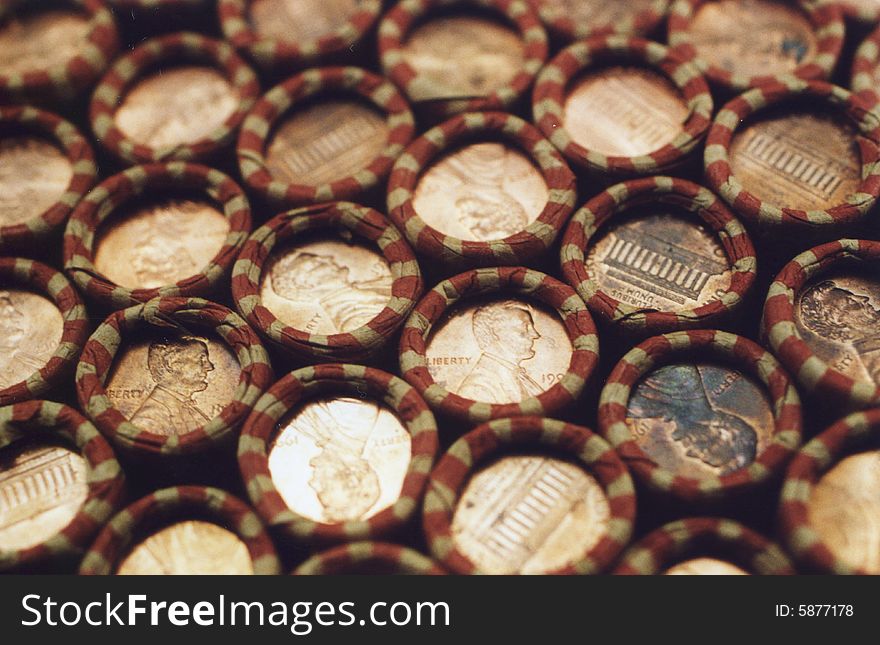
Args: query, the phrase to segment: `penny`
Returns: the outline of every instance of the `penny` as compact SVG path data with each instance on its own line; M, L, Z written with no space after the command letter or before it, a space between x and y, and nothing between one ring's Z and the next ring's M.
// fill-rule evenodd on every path
M660 467L683 477L696 478L725 475L749 466L771 442L775 428L772 409L765 392L750 377L730 368L707 364L672 364L652 371L637 384L628 402L626 422L638 446Z
M267 146L266 163L272 175L294 184L315 186L347 178L364 169L382 153L387 143L390 130L383 115L376 109L363 102L352 99L324 99L309 106L297 109L280 123Z
M621 302L637 308L673 311L700 306L722 297L729 288L732 274L725 252L716 236L702 224L666 206L659 205L641 208L620 223L600 228L600 236L589 246L585 262L589 275L602 292Z
M134 203L116 213L99 227L94 264L98 271L115 284L128 288L156 288L172 284L201 272L222 248L230 228L229 223L220 211L208 202L183 199L158 197Z
M166 335L146 334L146 338L124 345L113 364L106 386L107 394L113 404L124 416L141 429L162 436L182 435L204 426L219 415L232 400L241 375L241 367L232 350L224 344L210 337L181 334Z
M12 75L45 70L66 64L80 53L86 42L90 29L89 19L87 15L76 11L56 9L41 11L19 10L0 22L0 70L5 74Z
M626 21L631 20L640 13L652 10L656 0L626 0L626 2L601 0L540 0L541 12L547 22L553 22L564 19L569 19L579 25L587 25L591 28L601 28L609 25L616 26Z
M525 43L516 31L499 21L474 15L454 15L430 19L414 29L405 40L401 53L404 61L412 67L417 76L408 86L409 97L415 101L470 98L486 96L508 85L523 68L525 57Z
M437 324L427 340L426 359L431 377L446 390L472 400L498 404L517 403L550 389L568 371L573 349L562 321L554 310L528 301L501 297L464 302L451 308Z
M789 4L772 0L717 0L702 3L697 10L689 27L689 35L698 55L704 62L731 73L746 76L763 76L790 73L816 56L818 47L817 40L811 24L804 12Z
M522 231L539 217L549 198L547 183L537 166L525 155L515 148L496 142L485 142L463 146L444 155L427 168L419 179L414 192L413 207L421 219L440 232L462 240L475 241L488 241L502 239Z
M31 136L14 136L0 139L0 226L9 226L23 223L40 216L57 203L64 195L73 176L72 164L61 150L47 140Z
M574 141L589 150L607 155L628 157L649 154L672 142L684 130L683 125L689 115L689 110L681 94L665 76L652 70L636 67L615 66L588 73L575 82L566 97L563 116L563 126Z
M191 144L210 137L237 110L239 98L236 90L219 71L209 67L192 65L164 69L137 82L123 97L113 116L116 126L130 139L140 144L154 148L160 148Z
M269 453L269 469L274 485L287 505L294 513L319 523L330 524L369 519L398 501L411 458L411 437L398 417L386 407L371 400L338 396L311 400L291 412L280 424Z
M295 329L315 334L328 335L349 332L363 326L384 310L392 298L392 276L388 263L376 250L365 245L326 236L285 248L273 254L264 270L260 294L262 304L280 320Z
M27 379L33 374L45 366L60 345L63 333L64 321L61 313L54 303L42 295L21 289L9 288L0 290L0 389L4 389Z
M846 203L849 195L857 192L861 183L861 160L855 127L846 121L821 112L790 108L784 111L774 110L763 116L747 121L745 125L734 133L729 155L733 174L746 190L760 199L777 206L808 210L825 209Z
M88 492L86 461L77 453L61 445L51 445L28 442L10 445L0 449L0 550L11 551L30 548L41 544L69 525L87 498Z
M848 456L824 474L812 490L807 507L810 525L818 533L824 544L838 558L850 566L863 569L870 574L880 574L880 451L871 451Z
M490 574L539 574L562 568L579 559L605 536L609 527L610 506L600 485L590 474L578 466L563 460L539 455L516 455L502 458L481 469L471 477L456 507L452 522L452 538L456 548L482 572Z
M345 27L354 15L367 4L366 0L255 0L249 3L250 22L257 34L262 38L294 42L313 41Z
M875 274L843 269L815 278L796 295L794 324L801 336L816 356L836 371L844 374L859 382L880 386L880 278Z
M254 573L253 564L246 546L242 540L232 532L213 523L197 520L188 520L175 523L154 533L134 546L116 570L117 575L250 575Z
M692 559L676 564L665 571L665 575L749 575L747 571L729 562L707 557L701 557Z

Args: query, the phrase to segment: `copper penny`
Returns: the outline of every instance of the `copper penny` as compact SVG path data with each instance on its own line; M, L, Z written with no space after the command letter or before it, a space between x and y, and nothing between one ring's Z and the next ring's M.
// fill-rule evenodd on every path
M209 202L161 197L135 203L115 213L99 227L94 262L96 269L113 283L128 288L156 288L172 284L201 272L222 248L230 228L229 223L222 213Z
M29 442L0 448L0 549L5 550L27 549L41 544L65 528L75 517L88 495L87 464L80 455L61 445L51 445Z
M273 177L296 184L314 186L347 178L368 167L383 151L387 144L389 129L385 118L379 111L363 102L352 100L334 100L326 99L296 110L282 121L274 133L267 147L266 164Z
M832 368L860 382L880 387L880 279L867 273L838 271L816 278L797 294L795 310L795 322L797 330L816 356Z
M819 535L823 543L838 558L852 567L861 568L873 575L880 574L880 451L870 451L849 456L838 463L821 477L811 493L807 508L810 525Z
M135 545L116 570L117 575L253 575L253 564L246 546L240 538L230 531L215 524L199 520L188 520L175 523L154 533Z
M263 38L294 42L313 41L345 27L357 11L364 7L366 0L253 0L249 5L250 22L257 34Z
M368 519L398 501L411 458L411 438L397 415L384 406L372 400L339 396L308 401L293 411L282 421L269 453L269 469L274 485L290 509L297 514L319 523L330 524Z
M767 395L751 378L734 369L706 364L673 364L652 371L637 384L629 398L626 422L638 446L660 467L682 477L699 478L711 475L719 476L728 474L749 466L772 441L775 425Z
M25 380L45 366L61 343L64 323L62 315L54 303L42 295L22 289L0 289L0 390Z
M569 19L579 26L583 25L592 28L604 27L608 25L617 26L626 21L634 19L639 13L652 10L655 0L556 0L539 0L542 8L542 13L549 24L563 19Z
M651 153L672 142L683 130L683 125L689 115L689 110L682 96L671 82L661 74L644 68L616 66L588 73L578 80L567 94L564 107L563 126L571 138L586 149L610 156L632 157Z
M232 350L224 344L207 336L143 334L144 338L125 344L113 363L106 385L107 394L113 404L124 416L141 429L162 436L182 435L204 426L218 415L232 401L241 373L241 367Z
M362 326L377 316L392 300L392 276L387 261L375 250L365 245L327 236L286 248L272 256L264 271L260 294L263 305L284 323L296 329L314 334L328 335L349 332Z
M504 457L481 469L471 477L456 507L451 526L453 543L481 572L491 574L541 574L571 565L597 544L608 531L610 507L602 488L592 476L579 466L560 459L538 455L517 455Z
M713 558L705 557L699 557L676 564L665 571L665 575L749 575L747 571L729 562Z
M447 153L429 166L418 180L413 199L413 206L417 214L431 227L447 235L467 241L491 241L505 238L522 231L539 217L549 199L549 190L541 172L531 160L516 148L495 142L486 142L467 145Z
M590 278L595 281L602 292L632 307L665 311L677 311L704 305L721 297L729 287L732 275L724 250L716 236L703 225L692 218L683 216L668 207L659 205L642 209L620 223L600 228L600 236L589 245L585 262Z
M402 59L415 70L416 76L406 87L411 100L418 101L483 97L508 85L522 69L525 61L525 43L517 32L502 22L474 15L452 15L429 20L414 29L403 44Z
M125 94L113 116L116 125L129 139L154 149L192 144L212 136L238 108L239 98L237 91L218 70L208 67L191 65L162 70L139 81Z
M750 120L734 134L729 155L732 172L746 190L762 200L777 206L808 210L825 209L846 203L848 196L858 191L861 181L861 159L857 143L855 127L843 119L822 113L798 109L790 109L783 112L776 110L766 116Z
M689 35L698 55L704 62L734 74L749 76L775 75L789 73L814 58L817 52L817 40L810 21L802 11L791 5L773 0L716 0L700 4L689 27Z
M562 321L554 310L529 301L499 297L485 300L470 300L450 309L431 332L426 349L426 360L430 374L438 384L451 392L476 401L499 404L516 403L546 391L562 378L568 370L573 350Z
M0 24L0 69L2 73L12 75L38 71L64 65L81 53L89 33L90 28L88 16L76 11L55 9L39 11L26 10L14 12Z
M63 197L73 176L73 167L63 152L49 141L31 136L15 136L0 139L0 226L9 226L24 223L43 214Z

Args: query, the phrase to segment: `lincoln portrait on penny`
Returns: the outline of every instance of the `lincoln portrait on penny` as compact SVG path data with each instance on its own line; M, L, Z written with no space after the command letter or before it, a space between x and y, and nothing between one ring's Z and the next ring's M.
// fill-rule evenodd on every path
M175 341L154 341L148 348L148 370L155 385L139 408L133 414L130 421L150 432L163 435L177 435L184 434L204 425L210 421L210 417L201 410L193 395L208 388L208 374L216 368L209 358L208 345L202 338L185 336Z

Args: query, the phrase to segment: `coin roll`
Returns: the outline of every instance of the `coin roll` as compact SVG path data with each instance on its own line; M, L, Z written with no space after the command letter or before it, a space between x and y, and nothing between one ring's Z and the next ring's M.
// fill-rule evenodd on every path
M360 52L362 39L371 31L382 10L382 0L218 0L217 7L220 23L225 39L229 41L264 71L276 73L322 64Z
M763 311L763 332L773 350L806 392L819 397L823 405L839 411L860 409L880 403L880 337L877 332L880 319L880 280L877 275L880 264L880 242L866 240L843 239L821 245L799 255L789 262L776 277L768 292Z
M768 85L750 91L726 104L717 115L707 138L704 161L706 178L709 184L748 225L754 225L759 233L782 245L835 233L842 227L858 223L875 204L880 191L880 165L877 160L880 141L880 123L874 113L866 110L861 100L842 88L825 83L789 80L786 84ZM785 236L779 231L797 232L799 237Z
M609 444L586 428L539 416L494 420L473 430L456 441L432 471L423 509L423 528L433 556L455 574L600 574L614 561L631 537L636 510L635 490L628 471Z
M190 32L180 32L148 40L118 59L104 76L92 96L89 113L92 129L99 143L124 163L132 164L180 160L195 161L217 157L218 153L233 142L239 125L259 95L259 82L255 73L227 43Z
M51 562L76 560L84 553L93 537L121 504L125 490L125 476L109 445L91 424L75 410L65 405L48 401L34 400L0 408L0 512L0 571L13 570Z
M438 446L437 423L424 401L412 387L397 377L377 369L349 364L324 364L295 370L277 381L258 402L243 428L238 451L239 466L251 500L269 527L284 541L311 545L376 539L400 530L417 512Z
M54 114L29 106L8 106L0 108L0 207L0 246L3 250L32 251L59 234L72 210L96 181L98 173L91 145L72 124Z
M539 17L550 33L556 40L567 43L588 38L613 34L642 35L651 33L664 21L670 4L669 0L629 0L625 2L606 2L602 0L531 0Z
M77 367L76 388L80 405L100 430L117 448L134 457L187 455L230 446L237 438L236 431L273 378L268 356L255 332L233 312L223 306L200 299L162 298L112 313L95 331L87 342Z
M710 191L685 180L669 177L653 177L625 182L613 186L589 201L575 213L563 236L560 258L563 276L584 300L595 316L623 334L634 336L702 327L726 318L741 307L755 280L757 261L748 233L726 206Z
M512 115L494 112L460 115L433 128L412 143L396 162L389 180L387 202L389 216L422 258L435 260L445 272L478 266L514 265L535 260L550 248L573 210L576 199L575 177L561 156L536 128Z
M405 320L422 291L422 280L418 264L412 250L394 226L377 211L348 202L335 202L281 213L258 229L246 242L233 269L232 291L238 310L254 328L282 348L306 359L339 359L353 360L368 358L385 346Z
M281 565L272 541L260 519L248 505L225 491L204 486L180 486L158 490L138 500L113 517L98 535L82 562L79 571L80 575L193 575L200 574L257 575L277 575L281 573Z
M405 99L389 81L364 69L352 67L327 67L308 70L289 79L272 89L259 100L244 121L237 145L239 168L249 187L272 204L290 207L324 201L356 199L383 185L394 162L411 139L415 130L414 118Z
M379 26L379 52L384 73L402 89L416 109L434 121L463 112L511 109L528 90L548 55L547 35L539 19L526 0L402 0L384 15Z
M844 41L845 27L838 4L814 0L796 0L792 2L781 2L774 0L675 0L670 9L668 21L668 41L671 46L702 69L712 84L729 91L740 91L782 81L789 75L804 79L826 79L830 77L839 59Z
M41 3L35 7L23 2L5 2L0 8L0 101L33 102L44 104L66 103L92 86L110 64L119 47L119 38L113 15L102 0L64 0L48 5Z
M88 298L106 308L121 309L159 297L178 297L205 296L215 294L229 274L238 252L250 233L251 215L249 203L242 189L225 174L205 166L180 162L132 167L107 179L90 192L76 207L67 225L64 240L65 271Z
M43 397L63 383L72 373L77 359L88 335L88 316L80 296L64 275L48 266L26 258L0 258L0 370L0 406Z
M422 298L407 321L400 340L400 369L403 377L417 389L435 411L462 423L480 423L495 418L534 415L552 415L567 408L577 401L598 363L599 342L593 321L584 303L570 287L545 274L522 267L502 267L473 270L441 282Z
M877 500L877 491L880 486L880 408L851 414L835 423L803 447L789 466L781 496L779 511L780 524L791 553L810 571L815 573L877 575L880 571L880 507Z
M627 353L613 369L599 398L598 421L601 434L612 443L639 483L657 495L697 505L709 505L768 485L778 477L801 444L802 418L800 401L792 380L774 357L755 343L743 337L716 330L694 330L651 337Z
M876 108L880 103L880 25L878 28L871 32L859 46L854 56L851 72L850 89L871 107ZM873 24L880 22L880 2L876 5L877 17Z
M394 544L379 542L358 542L331 548L312 556L294 570L293 575L445 575L446 572L431 559L412 549Z
M661 172L680 165L697 149L711 125L713 103L709 88L697 67L659 43L623 36L596 37L574 44L563 50L544 67L538 76L532 96L532 105L535 122L544 134L562 153L569 162L584 170L602 175L647 175Z
M632 546L625 552L613 573L619 575L792 575L796 572L786 554L779 546L746 526L730 519L703 517L691 517L671 522L653 531Z
M880 4L875 0L838 0L838 3L845 18L852 20L859 26L868 27L875 27L880 21Z

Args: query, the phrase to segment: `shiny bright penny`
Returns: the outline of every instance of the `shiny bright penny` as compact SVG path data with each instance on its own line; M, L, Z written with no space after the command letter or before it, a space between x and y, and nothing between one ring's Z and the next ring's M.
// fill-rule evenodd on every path
M20 445L13 444L0 449L0 550L11 551L38 546L68 526L78 513L88 494L87 473L87 464L81 456L66 447L31 443Z
M681 562L671 567L665 571L665 575L749 575L747 571L729 562L713 558L705 557L700 557Z
M610 515L609 503L599 483L581 467L563 460L537 455L505 456L475 473L468 482L456 506L452 522L452 539L457 549L475 565L480 572L491 574L540 574L562 568L579 560L607 534Z
M217 417L232 400L241 375L241 368L233 352L228 346L209 337L177 335L173 336L147 336L124 345L114 361L106 386L107 395L113 404L124 416L141 429L157 435L166 436L182 435L204 426Z
M12 75L45 70L64 65L81 53L86 43L90 28L88 16L82 13L70 10L53 9L41 11L26 10L17 12L5 19L0 19L0 73Z
M263 272L260 295L262 304L280 320L295 329L315 334L328 335L349 332L366 324L385 309L392 297L392 275L387 261L373 248L332 237L323 237L284 248L272 255Z
M249 3L249 15L251 24L258 35L263 38L295 42L312 41L331 34L345 26L357 12L366 5L366 0L254 0Z
M640 13L652 10L656 0L539 0L542 12L547 22L551 23L563 19L569 19L577 25L588 25L593 28L599 28L611 25L617 27L632 19Z
M46 140L30 136L15 136L0 139L0 227L21 224L40 216L57 203L64 195L73 176L73 166L64 153L56 146Z
M644 68L616 66L588 73L578 79L567 94L564 105L563 126L571 138L586 149L610 156L630 157L652 153L670 143L684 131L683 125L689 115L687 104L675 86L662 74Z
M861 184L861 158L858 147L856 127L844 119L820 112L797 108L783 111L776 110L749 120L734 133L729 153L730 162L733 174L746 190L760 199L776 206L809 210L826 209L847 203L847 197L858 191Z
M253 575L253 564L246 546L242 540L232 532L213 523L197 520L188 520L175 523L154 533L135 545L116 571L118 575Z
M269 454L269 469L274 485L285 502L294 513L320 523L331 524L369 519L398 501L411 458L411 438L401 421L390 409L370 400L340 396L311 400L293 410L280 424Z
M632 307L665 311L677 311L704 305L721 297L729 287L732 275L727 257L717 237L703 225L663 205L641 209L621 222L601 228L599 236L589 244L585 262L590 277L606 295Z
M44 296L24 289L10 288L0 290L0 389L4 389L27 379L33 374L45 366L60 345L63 333L64 320L61 313L55 304Z
M378 110L361 101L324 99L302 109L296 109L279 124L269 142L266 153L266 166L276 179L299 185L314 186L345 179L368 167L383 151L387 144L389 129L385 118Z
M432 330L427 342L426 361L431 376L442 387L451 392L476 401L499 404L516 403L543 393L564 377L569 368L573 347L562 322L554 310L528 301L505 298L466 301L450 309Z
M201 272L222 248L230 228L228 221L221 212L210 203L185 199L165 199L158 197L148 201L139 202L114 214L99 227L94 264L98 271L114 283L127 288L156 288L172 284Z
M414 29L403 43L402 59L414 69L416 76L408 85L407 92L414 101L469 98L486 96L508 85L522 69L525 59L525 43L517 32L502 22L474 15L453 15L430 19Z
M813 27L806 15L793 4L769 0L714 0L700 4L688 29L690 38L701 60L728 72L746 76L760 76L790 73L816 56L818 46Z
M471 241L491 241L505 238L520 232L539 217L549 198L548 186L538 167L525 155L515 148L496 141L470 144L449 152L430 165L418 180L413 199L413 207L421 219L434 229L456 238Z
M847 457L835 465L823 475L812 491L807 506L807 511L810 525L819 535L824 545L838 558L849 566L862 569L871 574L880 574L880 450L857 454Z
M136 142L155 149L181 145L189 145L208 138L223 125L238 107L239 98L235 89L220 72L210 67L192 65L167 69L151 75L137 82L125 95L113 116L114 123L127 137Z

